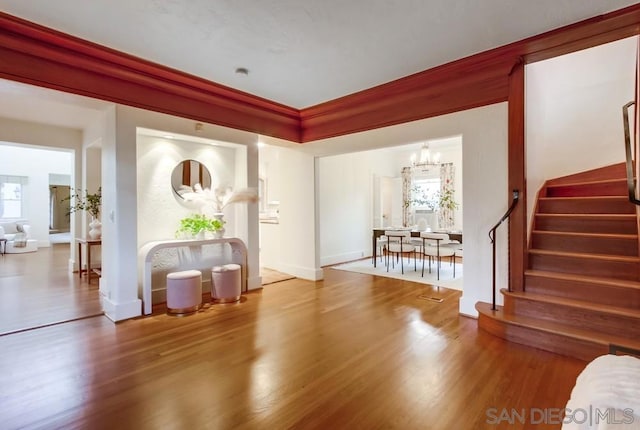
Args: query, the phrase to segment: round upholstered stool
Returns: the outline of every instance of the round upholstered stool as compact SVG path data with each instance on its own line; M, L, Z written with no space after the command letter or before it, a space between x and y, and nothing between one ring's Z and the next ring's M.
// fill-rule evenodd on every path
M215 303L230 303L240 300L241 292L241 266L237 264L228 264L221 266L216 266L212 268L212 298Z
M196 270L189 270L187 271L175 272L167 274L167 292L166 296L167 302L167 313L173 315L187 315L195 313L200 307L202 302L202 275L200 271Z

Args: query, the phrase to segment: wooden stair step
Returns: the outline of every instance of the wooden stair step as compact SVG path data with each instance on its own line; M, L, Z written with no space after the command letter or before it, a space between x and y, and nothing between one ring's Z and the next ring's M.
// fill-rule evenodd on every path
M569 298L539 294L528 292L510 292L506 290L502 290L504 298L504 313L533 317L538 319L554 321L561 321L568 326L579 328L588 327L592 330L613 335L623 333L631 338L640 339L640 309L624 308Z
M601 167L587 171L580 172L565 176L548 180L547 185L569 184L581 182L587 182L604 180L609 179L626 178L626 162L621 162L615 164Z
M550 295L569 298L600 303L606 305L621 307L640 309L640 282L609 278L605 278L575 274L534 270L526 270L525 275L525 291L533 293Z
M589 196L625 196L627 193L627 183L626 178L619 178L615 179L611 179L561 184L548 184L546 188L546 197L566 197Z
M601 214L610 214L614 213L627 214L636 214L635 205L628 201L628 198L623 196L599 196L595 197L540 197L538 200L538 213L565 213L578 214L582 213Z
M529 269L555 272L572 273L607 278L624 279L634 281L639 281L638 273L640 265L640 259L637 257L621 256L615 256L603 254L594 254L530 249L529 252Z
M561 251L587 253L595 253L632 256L638 256L638 234L589 233L575 232L547 231L533 230L531 237L531 247L535 249L543 249Z
M535 230L540 231L587 232L609 234L637 234L638 230L635 214L543 214L537 213L535 216Z
M479 328L492 334L513 342L588 361L592 360L598 356L608 353L610 344L614 344L629 348L640 349L640 341L622 336L598 333L588 329L571 327L561 323L518 315L505 314L504 309L498 305L497 310L491 310L491 303L477 302L476 309L479 313L478 324Z

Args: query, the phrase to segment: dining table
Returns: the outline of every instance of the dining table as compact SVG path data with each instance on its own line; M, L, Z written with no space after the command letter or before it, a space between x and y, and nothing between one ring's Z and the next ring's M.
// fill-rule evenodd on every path
M385 231L405 231L409 230L411 233L411 237L420 237L422 231L416 230L409 228L373 228L372 240L372 244L373 260L374 267L377 267L377 242L378 238L384 235ZM438 231L432 231L435 233L444 233L449 235L450 240L456 240L462 243L462 232L456 231L444 231L440 230Z

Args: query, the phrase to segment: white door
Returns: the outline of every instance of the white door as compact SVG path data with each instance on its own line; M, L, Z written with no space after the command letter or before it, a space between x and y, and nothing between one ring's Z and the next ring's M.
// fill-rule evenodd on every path
M379 225L382 227L388 227L392 225L392 205L393 183L394 178L390 177L379 177L379 198L380 202L379 207L381 220Z
M374 225L384 227L395 227L402 226L402 178L386 177L379 177L379 190L380 202L379 207L381 222L381 224L376 224L376 219L374 215ZM376 205L374 203L374 211Z
M403 226L403 210L402 187L402 178L392 178L391 206L391 225L395 227Z
M372 197L372 228L379 228L384 227L382 215L382 209L381 186L381 179L378 175L372 174L372 191L373 189Z

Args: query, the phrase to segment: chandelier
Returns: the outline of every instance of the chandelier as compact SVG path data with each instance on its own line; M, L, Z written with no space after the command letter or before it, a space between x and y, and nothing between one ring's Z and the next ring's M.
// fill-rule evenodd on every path
M436 153L432 156L429 147L429 145L426 141L422 146L418 154L415 153L411 155L411 162L413 167L424 170L429 170L429 168L439 166L440 164L440 153Z

